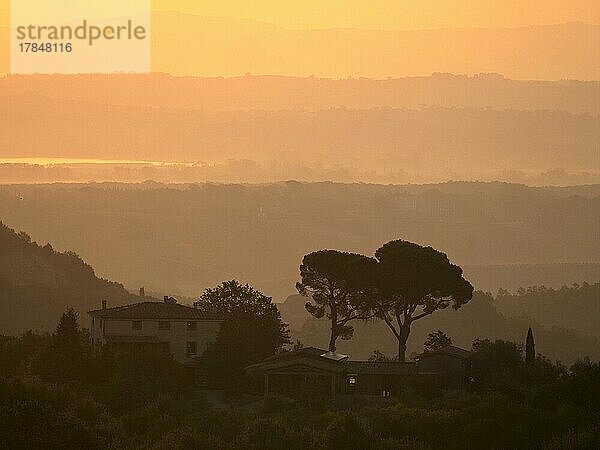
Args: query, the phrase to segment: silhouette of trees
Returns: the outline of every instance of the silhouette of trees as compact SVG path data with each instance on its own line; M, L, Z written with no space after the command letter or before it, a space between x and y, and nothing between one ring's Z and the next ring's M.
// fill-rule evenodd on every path
M333 250L321 250L304 256L300 269L301 281L296 284L297 289L300 294L311 299L304 306L310 314L317 318L327 317L330 321L330 338L328 346L328 351L335 352L337 338L350 339L353 334L353 327L348 323L355 320L365 320L371 318L375 315L372 305L374 287L373 282L373 277L376 267L376 261L363 255L341 252Z
M522 353L522 345L513 342L501 340L492 341L487 339L480 340L476 339L472 345L473 354L472 357L472 374L476 387L481 388L492 388L501 391L513 391L520 387L522 383L523 362Z
M398 342L398 359L404 362L406 355L406 345L413 322L451 305L457 309L470 300L473 293L473 286L462 277L462 268L449 262L447 255L431 248L400 240L389 242L377 250L374 259L363 255L332 250L321 250L304 256L300 269L301 280L296 286L298 291L311 299L305 306L308 312L317 318L327 317L330 321L330 332L329 351L335 351L337 338L350 339L353 334L353 327L348 323L354 320L367 320L374 317L382 319L393 333Z
M515 294L503 289L498 291L496 302L497 307L503 314L515 317L529 317L544 325L576 330L580 333L600 337L600 331L597 320L597 312L600 307L600 282L591 284L584 282L580 284L575 283L569 286L563 286L558 289L549 288L544 286L532 286L518 289Z
M424 344L424 352L432 352L440 350L452 344L452 339L443 332L438 330L429 334Z
M398 359L404 362L406 353L406 344L411 330L411 326L414 322L450 305L457 309L470 300L473 292L473 286L462 277L462 269L458 266L450 263L446 254L429 247L425 247L406 241L396 240L387 243L376 251L375 255L379 263L377 282L377 301L378 315L388 326L398 341Z
M525 352L525 361L528 365L532 365L535 361L536 357L534 337L531 327L529 327L527 334Z
M291 343L287 325L281 319L279 311L271 298L256 290L247 284L242 286L236 279L224 282L215 288L206 289L194 306L201 311L220 314L224 319L215 343L208 348L203 357L213 376L228 380L240 375L245 366L259 361L273 354L287 344Z
M377 349L375 349L372 354L369 358L368 360L374 362L385 362L394 361L394 358L390 358L385 355L384 353Z
M69 307L62 315L55 332L52 336L50 345L44 351L38 352L33 362L33 368L43 379L53 382L75 380L80 380L88 375L90 351L89 344L89 333L85 330L81 330L78 323L78 314L74 309Z
M48 333L40 334L30 331L28 331L18 338L12 337L6 337L2 336L0 339L0 376L9 376L14 374L26 367L32 356L42 349L49 347L52 338Z
M133 355L117 354L101 362L108 371L108 377L89 377L74 383L69 380L47 383L31 375L29 364L20 364L10 377L0 376L0 448L47 448L76 449L124 448L313 449L464 449L466 442L480 449L516 448L546 448L551 449L596 448L599 436L600 363L581 360L568 370L537 355L535 365L535 384L525 383L531 368L524 363L520 345L510 342L483 340L473 342L474 391L436 392L427 387L414 386L399 393L399 402L393 405L352 404L351 412L334 404L328 409L326 402L304 399L300 401L273 396L259 409L249 411L241 393L230 394L235 396L230 409L210 408L202 394L191 386L184 367L165 354L147 353ZM68 311L52 338L57 347L76 347L76 316ZM48 337L39 336L33 340L30 333L19 338L0 338L0 347L16 340L26 340L20 348L26 360L32 351L46 353Z

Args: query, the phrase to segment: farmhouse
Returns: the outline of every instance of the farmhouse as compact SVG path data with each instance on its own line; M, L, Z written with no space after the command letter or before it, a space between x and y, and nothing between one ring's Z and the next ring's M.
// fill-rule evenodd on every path
M207 346L216 339L222 320L218 315L206 313L191 307L178 304L175 298L164 296L164 302L148 301L110 308L106 308L106 301L102 301L102 308L88 312L91 318L91 338L92 348L96 351L106 348L117 351L134 352L149 348L159 351L170 352L177 361L189 365L206 350Z
M424 353L415 360L410 362L384 361L364 361L350 360L348 356L312 347L305 348L292 352L285 352L268 358L259 363L247 367L246 371L250 375L263 378L265 395L278 394L294 396L319 395L334 398L339 395L358 394L363 395L392 396L408 386L427 385L450 388L463 388L468 376L470 365L470 352L453 346L449 346L436 352Z

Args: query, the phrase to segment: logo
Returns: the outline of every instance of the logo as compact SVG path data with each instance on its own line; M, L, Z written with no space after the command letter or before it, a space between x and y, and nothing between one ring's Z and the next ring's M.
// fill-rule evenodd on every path
M151 49L151 9L150 0L105 0L101 2L86 0L11 0L11 73L99 73L132 72L142 73L150 71Z

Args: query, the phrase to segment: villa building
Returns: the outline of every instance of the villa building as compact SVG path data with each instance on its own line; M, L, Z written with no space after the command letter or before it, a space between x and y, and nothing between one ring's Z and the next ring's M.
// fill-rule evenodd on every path
M91 344L95 352L108 347L113 350L133 352L148 348L171 353L177 361L189 365L206 350L207 346L216 339L222 320L218 315L206 313L194 308L178 304L174 298L165 296L164 302L148 301L110 308L106 308L106 300L102 304L102 308L88 312L91 318Z

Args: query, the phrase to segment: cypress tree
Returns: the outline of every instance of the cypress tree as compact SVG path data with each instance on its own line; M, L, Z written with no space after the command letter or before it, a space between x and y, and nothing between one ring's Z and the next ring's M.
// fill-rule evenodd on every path
M529 327L526 340L526 347L525 362L528 364L533 364L535 361L535 355L536 357L535 348L535 344L533 334L531 327Z

